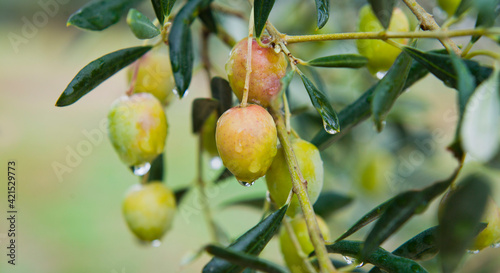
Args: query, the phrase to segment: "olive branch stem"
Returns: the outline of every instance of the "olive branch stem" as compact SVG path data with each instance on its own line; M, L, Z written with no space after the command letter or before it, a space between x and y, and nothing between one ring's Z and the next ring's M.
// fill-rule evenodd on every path
M311 241L315 249L318 259L321 273L337 272L328 256L328 253L325 246L325 242L321 234L312 205L309 199L306 186L306 182L301 172L287 131L284 118L280 111L274 107L269 109L275 120L279 139L284 151L287 165L291 175L293 192L297 195L306 223Z
M254 9L252 6L249 22L249 34L247 40L247 56L245 69L246 69L245 81L242 98L241 105L241 107L246 107L248 99L249 88L251 72L252 72L252 66L251 62L252 58L252 45L253 41L254 13Z

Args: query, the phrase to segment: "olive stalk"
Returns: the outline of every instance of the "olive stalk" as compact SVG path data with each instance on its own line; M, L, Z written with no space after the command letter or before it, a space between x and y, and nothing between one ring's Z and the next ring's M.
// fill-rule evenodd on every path
M243 92L241 104L242 107L246 107L248 99L249 88L251 72L252 72L251 62L252 58L252 52L253 34L254 20L253 22L254 14L254 10L252 6L249 22L249 34L247 40L247 54L246 65L245 67L246 71L245 82Z
M402 32L389 32L385 31L375 32L358 32L342 33L324 34L302 35L283 35L282 39L286 44L295 43L319 41L342 40L365 39L374 39L385 40L395 38L434 38L443 39L445 38L478 35L496 35L500 34L500 29L496 28L491 28L489 29L475 29L453 30L440 30L424 31Z
M292 179L292 190L297 195L299 203L305 219L311 241L314 247L320 266L320 272L323 273L337 272L328 256L328 253L325 246L325 242L323 238L311 203L309 199L306 187L306 183L300 170L298 164L286 127L283 115L280 112L276 107L269 109L275 120L279 139L284 151L286 160Z

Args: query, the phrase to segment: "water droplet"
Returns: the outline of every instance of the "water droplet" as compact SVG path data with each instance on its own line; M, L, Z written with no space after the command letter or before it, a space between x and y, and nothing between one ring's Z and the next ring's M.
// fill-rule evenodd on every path
M220 169L223 165L221 158L217 156L210 158L210 167L215 170Z
M145 163L140 165L134 166L133 167L133 173L138 176L142 176L146 174L150 169L151 168L151 164L148 162Z
M356 266L356 268L360 268L364 266L364 262L362 262Z
M333 128L327 123L323 120L323 125L326 132L333 135L334 134L338 133L340 131L338 131Z
M496 243L493 244L489 246L492 248L500 248L500 242Z
M481 251L479 250L467 250L467 253L472 254L477 254Z
M249 182L251 183L244 181L242 181L238 180L238 181L241 185L245 187L249 187L253 185L255 182L256 181Z
M387 74L387 71L380 71L378 72L377 72L375 76L380 80L381 79Z
M249 171L252 173L256 173L260 170L261 166L259 161L258 160L254 160L250 165L249 167Z
M270 193L268 190L266 193L266 199L270 204L272 202L271 195L270 197Z
M151 243L152 246L155 247L159 247L161 245L161 241L157 239L158 240L153 240Z
M173 88L172 91L178 98L180 98L179 93L179 91L175 88Z
M349 265L353 264L354 260L354 259L351 258L346 256L343 256L344 259L348 265Z

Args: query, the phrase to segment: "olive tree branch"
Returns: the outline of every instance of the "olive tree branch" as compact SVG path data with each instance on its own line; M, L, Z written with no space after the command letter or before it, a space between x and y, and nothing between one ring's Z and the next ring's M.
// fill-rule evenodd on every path
M287 133L284 118L280 111L275 107L269 109L275 120L279 139L284 151L287 165L291 175L292 181L292 190L297 195L306 223L311 241L317 254L321 273L326 273L337 272L328 256L328 253L325 246L325 243L318 225L312 205L309 199L306 187L306 183L299 168L298 163L289 138L289 134Z
M433 31L440 30L440 26L436 22L431 14L430 14L421 6L414 0L403 0L403 1L417 18L418 19L423 30L429 30ZM437 37L440 41L447 49L450 48L459 56L461 55L461 51L458 47L455 42L450 39L451 35L447 37Z

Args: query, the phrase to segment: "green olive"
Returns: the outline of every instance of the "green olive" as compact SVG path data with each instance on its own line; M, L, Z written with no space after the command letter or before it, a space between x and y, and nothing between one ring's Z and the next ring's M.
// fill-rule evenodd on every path
M130 189L125 198L123 203L122 210L125 220L129 228L140 240L147 241L159 240L171 227L176 209L175 197L172 191L160 181L154 181L144 185L135 185Z

